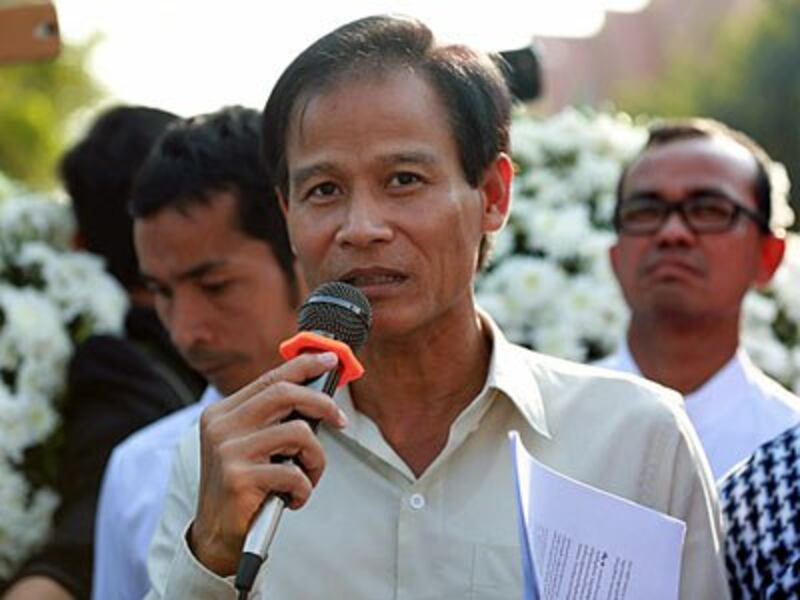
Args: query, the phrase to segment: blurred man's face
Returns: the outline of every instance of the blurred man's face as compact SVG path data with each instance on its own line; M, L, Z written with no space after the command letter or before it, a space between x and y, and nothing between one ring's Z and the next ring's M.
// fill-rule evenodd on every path
M474 189L467 182L460 163L458 149L443 102L423 76L401 71L383 77L350 78L311 98L295 111L287 139L289 198L284 198L290 234L309 286L336 279L358 286L371 301L374 321L371 339L402 336L443 325L473 311L472 288L479 244L483 234L501 228L507 208L511 170L509 161L501 160L489 167L480 185Z
M763 233L752 219L740 213L727 231L700 234L691 229L678 213L672 212L658 230L646 235L631 235L621 232L611 254L613 268L634 316L675 316L701 318L738 318L743 296L752 285L766 283L779 264L782 253L782 241ZM629 169L622 191L622 206L642 199L670 203L700 198L722 198L756 212L758 206L753 192L757 166L754 159L745 148L726 140L699 138L672 142L649 150ZM702 212L697 212L697 219L705 218Z
M186 214L167 208L146 219L136 219L134 237L141 269L148 287L155 293L156 309L174 343L186 360L224 394L232 393L279 363L278 344L292 334L296 328L295 315L289 283L267 243L247 235L238 228L235 199L230 192L219 192L205 205L193 205Z

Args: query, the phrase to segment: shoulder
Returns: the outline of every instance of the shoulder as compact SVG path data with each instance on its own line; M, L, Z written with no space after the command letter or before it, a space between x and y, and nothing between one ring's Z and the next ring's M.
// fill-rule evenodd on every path
M769 376L754 365L750 364L748 368L748 378L752 385L756 387L764 397L772 402L775 406L783 408L800 416L800 398L796 395L792 393L777 381Z
M699 442L685 410L683 400L679 393L634 375L566 361L518 348L517 352L532 375L539 394L548 429L553 439L586 448L592 447L598 455L617 456L628 453L639 453L644 468L652 469L655 463L667 464L700 454Z
M729 576L736 586L756 592L765 590L768 583L773 577L789 568L792 558L800 549L797 539L797 531L791 521L786 522L786 506L796 506L800 497L800 483L796 476L800 463L800 426L795 426L758 448L753 455L733 469L720 484L720 500L726 526L726 539L725 543Z
M540 396L550 440L544 441L533 438L532 443L546 463L580 481L688 521L701 515L708 520L703 503L713 484L699 441L686 413L681 396L675 391L633 375L549 357L520 348L516 351L532 374Z
M133 366L147 367L147 360L143 353L128 339L118 336L104 334L102 335L92 335L77 346L71 362L71 370L77 370L79 375L85 370L94 370L93 367L107 365L127 365L133 358Z
M739 511L744 507L754 503L759 496L764 500L777 490L765 483L768 478L776 483L780 480L790 481L800 487L800 482L793 477L784 477L800 467L800 424L788 429L775 438L762 445L747 459L742 462L729 473L720 484L720 493L725 511Z
M515 347L536 380L546 404L555 405L569 403L580 407L597 406L613 412L624 412L651 413L655 416L667 416L684 407L680 393L635 375L609 369L599 365L586 365L548 356L519 347Z
M171 452L180 442L184 435L198 420L204 407L200 404L195 404L175 412L135 432L116 447L114 451L114 460L118 463L124 463L137 462L141 459L150 460L154 452Z
M83 404L95 397L105 404L111 401L119 403L133 399L138 406L149 401L158 406L175 406L172 390L154 368L150 358L129 340L109 335L96 335L88 338L77 347L70 362L68 380L71 397L79 398Z

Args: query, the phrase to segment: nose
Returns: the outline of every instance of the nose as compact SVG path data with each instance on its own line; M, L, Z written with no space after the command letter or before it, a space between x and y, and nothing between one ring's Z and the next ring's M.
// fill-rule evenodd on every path
M345 246L360 247L368 247L374 244L389 241L392 237L392 229L387 218L386 212L387 208L376 195L366 191L361 191L353 194L347 203L343 220L337 231L336 238L337 243Z
M668 245L685 245L690 243L694 238L695 234L690 228L683 215L680 211L674 211L668 215L666 220L655 236L659 244Z
M175 294L166 324L173 342L182 352L186 352L199 345L207 345L211 339L211 332L201 298L187 294Z

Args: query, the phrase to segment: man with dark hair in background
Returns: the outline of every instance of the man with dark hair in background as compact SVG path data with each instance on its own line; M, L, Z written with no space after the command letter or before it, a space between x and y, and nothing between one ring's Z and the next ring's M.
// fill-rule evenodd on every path
M227 577L234 573L252 517L271 493L284 493L295 512L285 513L253 594L263 598L521 598L523 574L507 432L517 429L525 446L541 461L568 476L687 522L681 566L681 597L726 599L715 491L698 442L675 393L645 381L539 355L509 343L490 317L474 306L473 281L492 235L501 229L508 214L513 167L509 156L510 98L501 73L490 58L465 47L439 45L426 25L409 18L378 16L349 23L318 40L298 56L284 72L268 99L263 116L263 144L268 176L275 183L297 259L310 288L335 279L359 287L372 304L373 327L360 355L366 374L329 397L302 384L337 365L331 353L302 354L205 410L197 427L185 436L176 454L164 511L150 551L151 598L233 598L236 593ZM317 436L304 420L284 420L294 411L320 422ZM292 455L297 462L271 463L271 457Z
M182 435L196 422L202 410L223 395L231 394L279 362L278 344L292 334L296 327L295 308L305 289L296 272L284 220L268 179L264 177L260 151L260 114L254 110L232 107L174 124L153 149L138 176L131 205L134 222L136 249L145 283L154 295L157 312L182 356L212 383L199 403L178 412L136 433L114 450L103 483L97 522L94 588L95 599L140 600L149 588L146 567L147 550L162 509L173 451Z
M800 400L758 369L740 346L741 307L746 293L753 287L766 285L781 262L785 246L783 231L794 218L787 202L787 183L775 179L775 167L765 152L746 136L710 119L666 121L652 128L647 145L621 175L615 217L618 239L610 252L612 265L631 313L626 339L617 353L599 364L643 376L685 394L686 409L707 454L714 476L718 479L762 444L800 420Z
M204 382L189 368L173 348L152 307L152 296L141 284L132 238L133 224L127 210L133 179L156 139L178 116L148 107L117 107L102 113L85 137L62 157L60 176L69 194L78 223L76 245L105 259L107 269L127 290L131 304L125 323L125 338L106 335L92 336L77 348L69 368L64 425L65 444L59 467L59 493L62 501L56 515L52 537L45 547L22 568L4 600L34 599L41 600L82 599L90 597L95 510L102 474L112 448L134 431L171 412L197 400Z

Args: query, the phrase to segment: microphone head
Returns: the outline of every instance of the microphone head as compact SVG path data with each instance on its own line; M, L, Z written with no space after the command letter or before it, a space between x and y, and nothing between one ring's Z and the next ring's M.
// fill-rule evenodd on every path
M341 282L336 281L323 284L311 293L299 310L298 317L299 331L314 331L345 343L354 350L360 348L366 341L371 323L371 308L366 297L357 287Z

